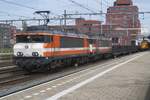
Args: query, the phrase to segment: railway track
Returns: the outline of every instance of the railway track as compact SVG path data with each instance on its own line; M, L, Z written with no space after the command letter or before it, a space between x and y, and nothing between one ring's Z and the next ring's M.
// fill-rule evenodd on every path
M12 61L13 60L0 60L0 67L13 66L14 65Z
M21 69L20 69L15 66L9 66L5 67L1 67L0 70L0 75L9 73L10 74L14 73L18 71L21 71Z
M2 89L6 86L20 83L27 80L27 78L31 78L30 77L25 75L21 75L21 76L10 77L6 79L2 80L0 79L1 80L0 83L0 88Z
M112 60L112 59L108 60L102 60L91 64L91 63L78 67L68 67L62 70L56 72L52 72L40 73L29 74L17 68L12 68L8 69L10 70L6 69L2 71L0 69L0 97L13 93L19 91L35 86L46 82L60 78L68 75L82 71L92 67L93 66L99 64L106 64L113 61ZM115 60L114 58L114 64L116 60L117 62L121 59L116 58ZM2 75L6 75L4 76L2 78ZM126 56L123 58L127 58ZM8 90L10 91L5 91Z
M14 66L10 66L8 67L4 67L0 69L0 97L5 96L3 95L7 95L14 92L27 88L40 84L41 84L48 81L57 79L58 78L63 77L70 74L75 73L82 70L86 69L86 67L81 67L81 69L78 67L68 67L63 70L55 71L43 73L33 73L31 74L27 73L20 69ZM20 87L22 88L16 89L11 89L13 90L10 89L15 87L15 88ZM10 90L12 91L4 91L6 90ZM85 65L89 65L91 64L87 64Z
M12 54L0 54L0 67L10 66L14 66L13 65L12 56L13 58Z
M12 58L12 55L8 54L7 55L5 54L1 54L0 57L0 88L10 84L10 83L13 84L16 82L17 84L17 80L19 83L19 80L23 80L24 79L28 77L24 75L27 74L20 69L13 65L11 58Z
M13 84L19 83L19 81L23 80L29 76L25 75L28 74L21 69L15 66L6 66L4 67L0 67L0 88L4 88L2 87L7 86Z

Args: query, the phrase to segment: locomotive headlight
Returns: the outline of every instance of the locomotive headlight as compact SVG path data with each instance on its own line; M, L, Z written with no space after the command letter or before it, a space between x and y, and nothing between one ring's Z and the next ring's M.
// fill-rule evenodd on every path
M40 55L39 54L38 52L34 52L33 51L32 56L36 57Z
M21 52L17 52L17 56L21 56L22 58L23 54L22 52Z

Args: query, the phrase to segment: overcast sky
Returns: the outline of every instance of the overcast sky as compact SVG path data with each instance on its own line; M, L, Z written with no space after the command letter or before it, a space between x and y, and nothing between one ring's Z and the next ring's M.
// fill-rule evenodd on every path
M66 9L68 13L83 12L90 12L70 2L68 1L70 0L4 0L6 1L11 1L20 4L35 8L35 9L42 10L48 10L52 11L52 14L55 15L60 15L64 13L62 12ZM3 0L0 0L0 5L1 3L0 10L0 19L17 19L21 17L19 16L22 16L31 18L36 17L33 13L35 10L10 4L5 2L2 2ZM84 5L86 7L97 12L101 10L101 6L100 4L101 0L73 0L79 3ZM150 0L134 0L134 4L138 6L140 11L150 11ZM150 30L150 14L146 14L143 16L144 15L140 15L140 17L142 24L144 27L148 27ZM113 5L113 1L115 0L102 0L103 6L103 11L106 11L106 8L111 5ZM104 20L104 17L96 17L97 19ZM144 16L144 20L143 18Z
M150 12L150 1L148 0L134 0L135 5L137 5L138 6L140 11L146 11ZM143 27L147 28L145 29L146 33L148 31L150 31L150 14L143 14L145 15L140 15L140 18L142 26Z

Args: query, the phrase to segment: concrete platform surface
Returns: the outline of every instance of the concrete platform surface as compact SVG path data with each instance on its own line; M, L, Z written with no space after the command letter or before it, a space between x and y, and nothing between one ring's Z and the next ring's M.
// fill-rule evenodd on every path
M143 53L138 53L131 55L115 59L109 62L102 64L97 65L90 68L86 70L70 75L64 77L59 79L42 84L13 94L0 98L0 100L150 100L150 60L149 62L150 56L150 52L141 52Z

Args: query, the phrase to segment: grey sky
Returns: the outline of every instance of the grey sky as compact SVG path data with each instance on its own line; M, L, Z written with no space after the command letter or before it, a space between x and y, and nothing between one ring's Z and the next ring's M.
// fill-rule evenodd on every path
M66 9L69 13L80 12L90 12L86 10L79 7L74 4L73 4L67 0L8 0L6 1L10 1L25 5L41 10L49 10L53 12L53 14L57 14L58 15L63 14L63 11ZM0 19L14 19L21 18L13 15L17 15L29 17L35 17L35 15L33 15L34 10L26 8L13 5L6 3L5 3L0 0L0 5L1 3L0 10ZM101 6L100 5L101 0L73 0L77 2L78 2L91 9L97 12L100 11ZM135 5L138 5L141 12L142 11L150 11L150 5L149 7L150 1L148 0L134 0ZM150 18L150 14L145 14L147 15L144 15L145 18L143 19L143 15L140 15L141 20L142 24L143 25L150 28L149 26ZM106 11L107 5L106 1L107 2L109 2L109 5L112 5L114 0L103 0L103 10ZM97 18L102 19L101 17L97 17ZM9 13L9 15L7 14L5 13Z
M150 1L148 0L134 0L135 5L138 5L140 11L149 11L150 13ZM147 28L144 30L145 32L150 31L150 14L146 14L144 15L140 15L140 19L141 21L142 27ZM144 18L144 19L143 20L143 18ZM149 33L148 32L148 34L149 34Z

